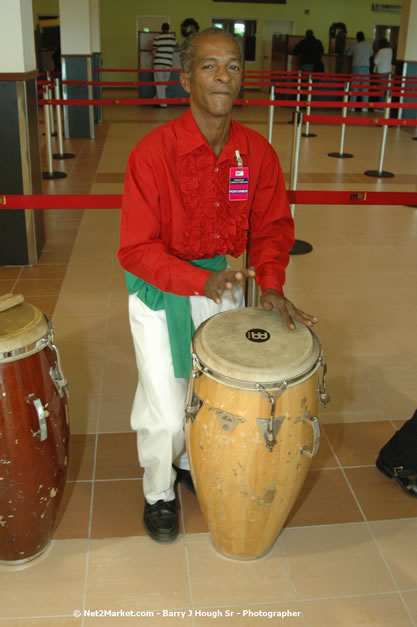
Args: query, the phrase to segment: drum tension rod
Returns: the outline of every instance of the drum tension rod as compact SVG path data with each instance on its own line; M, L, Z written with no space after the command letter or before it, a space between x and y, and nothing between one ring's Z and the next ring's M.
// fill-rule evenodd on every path
M317 390L319 398L320 405L325 408L329 402L330 398L328 394L326 382L327 368L327 364L322 355L319 360L323 368L322 381L318 380Z
M273 396L261 385L257 383L256 388L261 392L271 405L271 410L269 419L258 418L257 420L264 438L266 446L270 452L271 452L276 442L276 437L284 417L275 417L275 404L278 399L286 389L289 384L284 380L279 386L274 396Z

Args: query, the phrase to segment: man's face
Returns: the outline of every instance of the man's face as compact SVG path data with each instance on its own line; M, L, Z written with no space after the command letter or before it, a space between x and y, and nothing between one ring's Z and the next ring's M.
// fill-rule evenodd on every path
M232 109L233 103L239 92L241 81L242 68L239 49L234 41L222 35L213 34L199 37L194 43L194 55L192 69L189 74L181 73L181 84L190 95L190 100L193 108L203 115L220 116L229 115Z

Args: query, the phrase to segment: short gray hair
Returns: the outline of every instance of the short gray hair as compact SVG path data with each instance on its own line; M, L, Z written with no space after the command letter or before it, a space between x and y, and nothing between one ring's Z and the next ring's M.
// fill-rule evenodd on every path
M237 46L239 51L240 61L243 57L241 39L220 28L214 27L210 27L198 32L193 33L185 39L180 52L180 63L182 72L187 73L191 73L194 56L194 41L195 39L211 35L219 35L227 38L233 41Z

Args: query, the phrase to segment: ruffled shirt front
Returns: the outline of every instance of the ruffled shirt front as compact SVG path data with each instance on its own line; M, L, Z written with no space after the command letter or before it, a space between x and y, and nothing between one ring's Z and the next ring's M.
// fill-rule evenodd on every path
M294 235L293 221L290 212L281 168L276 153L262 135L232 120L228 141L218 159L199 129L189 109L180 117L148 133L131 152L126 173L122 205L119 261L124 269L163 291L186 296L204 293L204 285L211 272L186 261L211 258L222 253L237 257L248 248L250 264L255 266L257 281L263 289L272 288L281 291ZM229 186L230 168L237 166L235 150L240 153L244 166L249 168L249 191L247 200L229 201Z

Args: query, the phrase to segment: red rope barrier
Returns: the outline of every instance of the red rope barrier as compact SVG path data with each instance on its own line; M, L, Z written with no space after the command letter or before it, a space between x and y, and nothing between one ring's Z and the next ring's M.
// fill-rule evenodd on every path
M344 205L360 204L365 205L417 205L417 192L382 192L356 191L327 191L323 190L307 191L290 191L286 192L290 203L299 204ZM114 209L120 209L122 196L116 194L108 195L0 195L0 209Z
M364 118L357 118L337 116L303 115L303 121L307 122L327 124L367 125L390 126L417 126L417 119L394 119L381 117L377 118L372 118L368 117Z

